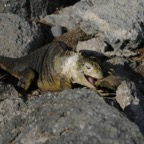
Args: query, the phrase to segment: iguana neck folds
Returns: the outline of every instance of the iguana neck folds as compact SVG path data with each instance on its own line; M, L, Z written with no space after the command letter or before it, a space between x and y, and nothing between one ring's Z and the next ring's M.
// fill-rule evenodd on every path
M77 53L73 53L72 55L72 53L66 57L62 64L61 74L65 76L67 79L71 81L71 83L75 83L83 85L90 88L95 88L94 85L94 81L98 79L101 79L103 77L102 73L103 72L96 68L95 66L97 65L94 65L90 62L92 61L88 61L83 57L79 54ZM87 62L92 69L93 70L88 70L87 67L84 62L86 61L87 61Z
M62 75L68 76L66 77L69 79L70 79L76 75L76 70L77 62L79 58L79 55L77 53L73 53L73 55L71 55L65 58L64 62L63 60L62 69L62 73L61 71Z

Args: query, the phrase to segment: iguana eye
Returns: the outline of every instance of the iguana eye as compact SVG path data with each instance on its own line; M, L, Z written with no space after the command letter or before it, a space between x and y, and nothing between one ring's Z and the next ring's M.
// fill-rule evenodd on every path
M88 70L92 69L92 66L90 64L86 63L85 62L85 66L87 69Z

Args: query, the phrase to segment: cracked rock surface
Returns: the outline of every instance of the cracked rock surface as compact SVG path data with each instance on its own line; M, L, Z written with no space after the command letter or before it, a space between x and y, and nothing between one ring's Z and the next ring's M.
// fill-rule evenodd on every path
M28 50L33 49L40 48L38 47L42 46L44 39L43 35L39 26L35 24L31 24L26 21L22 18L17 15L6 13L8 14L2 13L0 13L0 44L1 46L0 51L1 49L0 54L3 55L11 57L19 57L23 55L27 54Z
M33 143L42 144L47 143L52 144L59 143L59 144L63 143L65 144L70 142L76 144L83 143L98 143L102 144L106 143L109 144L113 143L124 144L130 144L141 143L144 139L142 135L134 123L132 123L124 116L120 112L109 105L95 92L84 88L85 89L65 90L62 92L48 93L35 97L30 98L27 103L23 103L22 99L18 98L17 95L10 94L8 98L0 102L0 107L1 111L0 115L1 119L0 128L1 130L0 143L25 144L25 143L29 144ZM15 91L13 88L12 90L14 93ZM7 111L7 113L4 112Z

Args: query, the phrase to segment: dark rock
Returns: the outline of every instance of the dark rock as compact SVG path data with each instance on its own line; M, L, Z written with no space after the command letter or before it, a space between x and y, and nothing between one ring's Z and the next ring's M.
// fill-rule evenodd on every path
M0 45L1 45L0 49L1 55L6 55L10 57L19 57L26 54L28 50L38 48L43 45L44 39L43 35L39 26L33 23L34 24L31 24L27 22L22 18L19 17L19 16L12 14L8 14L0 13Z
M4 0L0 1L0 12L2 13L6 13L10 12L11 13L16 14L25 18L29 18L32 17L36 18L40 16L44 16L48 14L50 14L54 12L60 8L68 6L73 4L79 1L80 0L72 0L74 1L68 0L37 0Z
M51 144L58 143L75 143L73 144L96 143L102 144L106 143L109 144L113 143L122 144L128 144L143 143L144 139L142 135L134 123L132 123L123 115L113 107L109 106L98 94L93 91L86 89L76 89L74 90L66 90L62 92L48 93L42 95L38 97L33 97L27 101L27 104L22 103L22 100L13 96L14 97L10 97L14 94L11 93L9 99L4 100L0 104L1 110L1 121L0 126L1 134L0 142L3 143L21 144L26 143L28 144L33 143L42 144L47 143Z
M38 0L32 0L30 1L31 11L31 15L32 17L36 17L40 16L43 17L49 14L51 14L61 8L64 7L71 5L79 1L80 0L72 0L74 1L68 0L51 0L53 1L49 0L42 0L44 1Z
M29 0L3 0L1 1L0 2L0 7L1 5L0 9L0 13L11 13L16 14L20 16L23 16L24 18L29 17L30 13L30 9Z
M141 80L141 75L135 72L134 69L136 66L136 64L132 62L128 59L123 57L114 57L112 58L107 60L103 63L103 67L107 70L112 70L114 74L115 75L121 79L129 80L137 82L137 80L138 82L140 78Z

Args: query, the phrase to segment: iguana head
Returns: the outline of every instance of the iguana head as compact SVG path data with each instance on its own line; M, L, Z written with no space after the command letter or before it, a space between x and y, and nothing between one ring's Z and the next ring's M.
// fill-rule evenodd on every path
M63 68L64 68L64 72L69 79L70 79L72 83L76 83L90 88L95 88L94 85L95 81L99 79L101 79L103 78L103 74L102 69L99 63L88 58L86 58L78 54L74 54L76 55L71 56L66 60L65 65Z
M75 82L79 84L83 85L90 88L94 88L95 81L99 79L102 79L103 78L103 74L102 69L99 63L90 59L80 56L79 57L76 63L76 73Z

